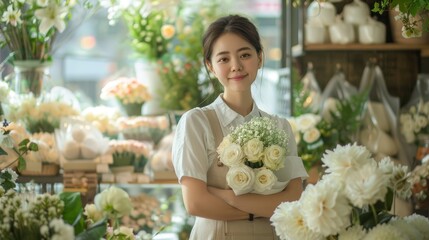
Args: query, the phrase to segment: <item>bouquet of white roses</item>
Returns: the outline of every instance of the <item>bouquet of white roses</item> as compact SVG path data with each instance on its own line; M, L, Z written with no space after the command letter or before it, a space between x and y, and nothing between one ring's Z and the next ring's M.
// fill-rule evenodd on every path
M217 149L221 162L229 168L226 178L228 184L232 189L236 195L239 195L251 192L262 194L270 194L281 191L288 182L279 182L274 172L284 167L284 160L288 143L288 136L284 131L278 128L275 121L265 117L257 117L233 130L230 134L225 137Z

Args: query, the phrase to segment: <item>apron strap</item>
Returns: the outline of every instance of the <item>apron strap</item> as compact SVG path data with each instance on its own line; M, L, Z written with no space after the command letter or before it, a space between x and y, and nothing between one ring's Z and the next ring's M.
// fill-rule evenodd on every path
M219 120L216 114L215 110L205 110L203 111L207 118L212 131L212 133L214 137L216 146L220 146L219 145L223 139L223 135Z

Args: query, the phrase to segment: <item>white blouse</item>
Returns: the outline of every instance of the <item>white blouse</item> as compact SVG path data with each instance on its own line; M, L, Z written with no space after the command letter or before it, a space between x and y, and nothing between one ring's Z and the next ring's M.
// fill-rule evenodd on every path
M183 114L177 126L173 143L173 163L176 175L180 183L180 179L184 176L192 177L207 182L207 173L211 165L217 156L215 142L209 122L201 108L194 108ZM235 127L249 121L254 117L262 116L277 119L279 128L283 129L287 134L289 139L287 155L285 162L284 167L274 173L280 181L288 181L297 177L307 178L308 176L301 159L297 154L297 148L290 124L286 119L276 116L270 115L262 111L253 102L253 109L248 115L244 117L232 110L223 100L220 95L216 100L205 108L215 110L217 116L224 136L228 135L231 131Z

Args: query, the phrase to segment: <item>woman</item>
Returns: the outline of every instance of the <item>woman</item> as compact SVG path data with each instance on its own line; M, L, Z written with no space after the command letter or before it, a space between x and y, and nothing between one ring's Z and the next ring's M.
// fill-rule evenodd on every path
M303 190L301 180L307 176L301 160L297 155L297 150L291 128L287 120L272 116L258 109L252 97L251 86L256 78L258 70L262 64L263 52L259 35L256 28L247 18L236 15L230 15L219 19L210 25L203 37L204 59L206 68L220 81L224 88L224 92L211 104L203 108L195 108L184 114L178 124L173 145L173 162L176 174L181 185L184 203L189 214L197 217L190 238L199 240L214 239L277 239L275 232L271 225L269 220L275 209L281 202L298 200ZM289 181L288 185L281 192L271 195L247 194L236 196L226 183L226 174L228 167L219 164L216 149L223 137L230 133L231 129L252 119L252 117L266 116L277 119L281 128L289 135L289 144L288 155L285 160L285 167L276 172L279 181Z

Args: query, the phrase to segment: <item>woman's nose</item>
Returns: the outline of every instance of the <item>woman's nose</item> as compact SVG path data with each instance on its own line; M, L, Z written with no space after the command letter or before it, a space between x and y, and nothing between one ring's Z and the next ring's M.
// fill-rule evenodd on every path
M241 61L237 59L238 60L233 60L232 62L232 66L231 71L240 71L242 70L242 66Z

